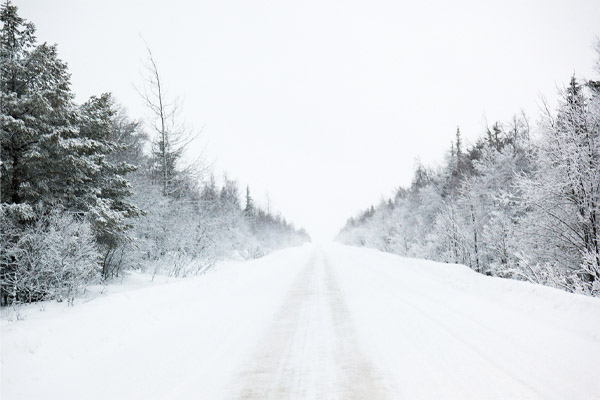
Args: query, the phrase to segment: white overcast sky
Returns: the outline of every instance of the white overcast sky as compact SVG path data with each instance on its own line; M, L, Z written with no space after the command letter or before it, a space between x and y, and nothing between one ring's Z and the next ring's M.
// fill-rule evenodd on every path
M141 84L139 72L144 53L143 36L152 49L170 95L183 98L186 124L203 129L202 143L193 152L205 145L208 160L215 160L216 173L224 172L248 185L259 202L264 202L267 191L275 208L317 238L334 235L349 216L391 194L397 186L410 184L416 158L427 164L441 162L458 126L471 143L484 129L484 121L507 120L522 109L536 121L540 94L552 100L573 73L581 77L593 77L593 38L600 34L600 0L542 1L327 1L235 1L15 0L22 16L36 24L38 40L58 44L59 56L68 63L78 101L102 92L112 92L136 119L146 115L132 84Z

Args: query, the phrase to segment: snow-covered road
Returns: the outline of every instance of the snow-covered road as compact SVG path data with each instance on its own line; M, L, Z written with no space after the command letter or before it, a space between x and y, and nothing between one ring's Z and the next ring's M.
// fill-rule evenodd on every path
M588 298L530 284L481 276L465 267L397 257L372 250L333 245L321 246L305 245L250 262L222 264L206 275L167 284L106 295L74 307L48 306L46 312L28 311L26 321L2 322L2 399L89 399L407 399L600 399L600 299Z

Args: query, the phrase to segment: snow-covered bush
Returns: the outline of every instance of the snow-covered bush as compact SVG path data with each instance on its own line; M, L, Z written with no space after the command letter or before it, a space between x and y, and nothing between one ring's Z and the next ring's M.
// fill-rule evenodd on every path
M75 295L83 290L85 286L99 277L99 255L94 241L94 237L88 222L68 213L56 210L46 215L41 215L23 220L6 207L2 207L1 215L2 239L1 263L2 271L2 304L54 299L72 301Z

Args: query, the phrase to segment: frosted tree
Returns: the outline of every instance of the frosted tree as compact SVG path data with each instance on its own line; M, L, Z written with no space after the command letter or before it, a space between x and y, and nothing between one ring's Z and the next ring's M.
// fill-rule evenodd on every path
M17 15L17 8L7 1L0 10L0 20L3 25L0 35L0 105L2 157L2 203L12 204L33 203L40 201L50 204L65 198L64 192L73 183L59 178L59 173L68 167L69 160L62 156L67 152L82 151L86 144L78 139L77 110L72 102L73 96L70 90L70 82L66 64L58 59L55 46L35 44L35 27Z
M36 222L55 208L62 208L72 196L75 180L64 179L63 172L70 169L73 164L82 161L81 156L88 143L79 139L78 111L73 102L67 67L57 56L56 47L45 44L36 45L34 25L26 21L18 15L16 6L7 1L0 9L0 19L2 26L0 33L0 87L1 205L2 245L0 249L0 269L2 304L44 297L46 292L33 295L23 285L15 286L17 282L35 283L36 279L23 281L23 274L33 268L35 264L28 263L26 244L22 239L32 228ZM59 229L56 231L66 234L67 230Z
M172 100L168 98L165 85L154 57L149 47L147 45L147 57L144 76L145 85L138 91L149 111L152 119L151 128L154 133L152 141L152 171L156 182L160 184L164 196L174 196L181 195L180 191L184 185L185 176L197 173L199 162L189 163L185 168L181 164L181 160L188 145L198 137L198 133L191 131L185 127L180 118L181 104L178 99Z
M26 272L40 280L49 275L36 275L36 269L44 266L27 261L29 241L22 240L34 230L38 236L45 227L55 240L89 249L89 235L83 234L69 238L60 236L80 231L71 229L71 225L89 230L86 224L91 223L95 250L102 249L105 267L112 251L127 240L125 219L137 216L138 210L125 200L131 194L125 175L134 169L131 165L110 159L121 147L114 142L114 113L110 96L95 97L80 107L74 104L67 67L57 56L56 47L45 44L35 45L35 27L18 16L16 7L7 1L0 10L0 19L3 25L0 34L0 109L2 157L1 186L2 225L14 234L3 236L2 259L3 298L5 285L23 281L17 276ZM98 260L92 255L82 270L76 264L71 271L73 278L85 281L98 271L98 263L90 270L90 260ZM12 296L12 301L19 299L37 299L44 296L51 296L52 291L47 288L34 296L26 295L26 287L21 287ZM51 259L57 247L44 247L38 257Z
M255 212L255 207L253 198L251 197L249 185L246 188L245 200L245 204L244 211L246 215L248 218L252 218L254 216Z
M539 170L532 179L522 179L521 185L524 189L525 201L535 209L531 219L533 245L537 250L541 262L548 262L559 268L566 266L575 272L588 288L597 288L600 277L600 117L598 106L598 96L590 93L573 77L567 89L563 92L559 108L555 115L547 109L544 121L542 139L539 150Z
M85 211L91 221L96 240L103 254L102 273L105 278L117 273L120 265L116 256L118 250L131 241L128 231L131 227L127 220L141 215L141 210L130 202L128 198L132 195L131 186L126 176L137 168L126 162L113 161L111 155L124 150L124 146L115 141L115 136L119 134L124 141L123 132L115 132L116 124L115 120L117 111L114 107L114 102L108 93L98 97L93 97L80 107L80 138L86 142L85 156L76 168L64 171L65 179L70 179L78 174L82 175L74 190L76 194L73 198L78 204L76 208Z

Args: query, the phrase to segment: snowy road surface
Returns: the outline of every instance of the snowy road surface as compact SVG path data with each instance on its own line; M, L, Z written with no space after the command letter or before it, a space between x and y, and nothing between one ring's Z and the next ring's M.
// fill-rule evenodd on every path
M322 247L305 245L250 262L224 264L205 275L158 286L110 294L70 307L49 304L45 312L29 310L24 321L2 323L1 399L433 399L600 399L600 299L587 298L536 285L481 276L465 267L397 257L371 250L332 245Z

